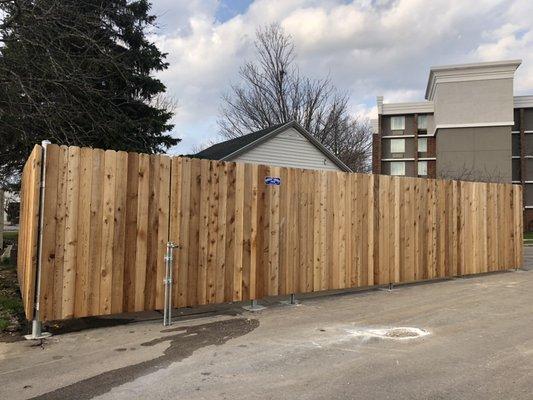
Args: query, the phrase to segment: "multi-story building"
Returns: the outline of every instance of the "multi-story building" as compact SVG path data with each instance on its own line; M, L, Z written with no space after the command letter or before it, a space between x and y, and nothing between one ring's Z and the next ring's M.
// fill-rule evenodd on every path
M514 96L513 85L515 71L521 64L520 60L503 61L431 67L424 101L405 103L384 103L382 96L377 98L378 118L374 123L372 168L374 173L418 177L458 179L515 183L524 187L524 216L526 229L533 230L533 96Z

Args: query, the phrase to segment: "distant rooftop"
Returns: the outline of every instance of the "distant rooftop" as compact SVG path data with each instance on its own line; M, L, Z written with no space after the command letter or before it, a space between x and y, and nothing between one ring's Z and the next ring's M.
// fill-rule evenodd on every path
M513 60L506 60L485 62L469 63L452 65L436 66L431 67L428 79L425 96L426 99L432 101L435 91L437 81L448 82L454 82L492 79L513 78L515 70L521 65L522 60L517 59Z
M288 123L282 123L280 124L274 125L264 129L257 131L232 139L218 143L203 150L194 155L194 157L215 160L220 160L239 150L265 136L284 125Z

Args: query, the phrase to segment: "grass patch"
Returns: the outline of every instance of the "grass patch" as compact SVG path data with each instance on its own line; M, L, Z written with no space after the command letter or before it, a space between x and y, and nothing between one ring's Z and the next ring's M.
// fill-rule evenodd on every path
M0 318L0 332L2 332L10 325L10 321L1 317Z
M18 334L18 332L21 328L21 323L24 319L24 312L18 284L16 268L13 264L5 265L5 264L0 266L0 340L6 335Z
M22 303L20 299L15 298L11 298L3 297L4 296L0 297L0 309L15 313L18 313L23 311Z
M18 231L7 231L5 232L4 233L4 241L13 243L17 241L18 237Z
M524 232L523 238L524 236L524 241L533 241L533 232L527 232L525 234Z
M13 324L13 319L17 319L19 315L23 313L23 306L20 298L16 298L10 297L0 296L0 332L2 332Z

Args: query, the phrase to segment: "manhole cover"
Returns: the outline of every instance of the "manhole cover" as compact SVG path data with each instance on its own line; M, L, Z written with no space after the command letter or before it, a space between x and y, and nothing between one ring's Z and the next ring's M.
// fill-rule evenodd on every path
M349 332L355 336L372 337L386 339L405 340L418 338L423 337L429 335L428 331L419 328L411 327L392 327L394 328L374 329L363 329L353 330Z

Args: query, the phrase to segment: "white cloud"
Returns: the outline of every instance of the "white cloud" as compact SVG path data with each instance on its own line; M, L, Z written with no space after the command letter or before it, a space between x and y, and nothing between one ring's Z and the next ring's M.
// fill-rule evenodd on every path
M160 75L173 97L179 99L180 107L175 119L177 136L184 139L175 151L184 154L194 145L205 142L217 134L216 119L221 96L237 78L238 68L245 60L253 56L253 42L255 30L262 25L278 21L293 37L296 45L297 61L304 73L317 77L329 76L335 84L351 96L351 106L354 114L368 116L375 113L375 95L384 95L386 101L422 100L430 65L510 58L522 58L524 62L517 73L516 92L533 94L533 2L526 0L481 0L474 2L458 0L362 0L349 2L345 0L255 0L245 12L222 23L216 20L217 1L184 1L154 0L156 14L162 15L162 29L157 33L156 40L162 50L169 53L170 68Z
M503 16L502 24L494 29L483 32L483 36L487 40L475 49L475 55L482 60L507 59L522 59L523 63L519 68L516 74L515 85L515 92L518 94L533 94L533 23L531 17L533 14L533 2L529 1L516 1L512 3Z

